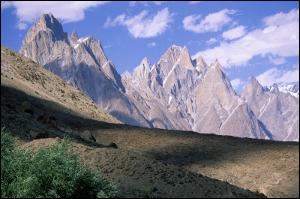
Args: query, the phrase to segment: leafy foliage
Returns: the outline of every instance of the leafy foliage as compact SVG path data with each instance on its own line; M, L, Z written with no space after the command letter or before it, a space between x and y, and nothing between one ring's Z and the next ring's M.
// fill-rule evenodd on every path
M82 197L86 198L97 197L115 197L118 191L116 186L102 179L99 173L88 168L80 164L78 156L71 152L69 140L65 139L58 143L41 149L34 153L28 150L21 150L15 147L13 138L2 129L1 132L1 197Z

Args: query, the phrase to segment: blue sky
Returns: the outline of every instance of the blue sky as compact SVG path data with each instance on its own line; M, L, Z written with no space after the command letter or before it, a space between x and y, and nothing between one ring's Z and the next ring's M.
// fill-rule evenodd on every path
M240 90L250 76L256 76L262 84L267 85L277 82L299 81L299 3L282 1L272 2L204 2L190 2L183 2L64 2L60 3L30 2L19 2L15 3L1 2L1 44L18 51L27 30L42 13L52 13L62 22L65 32L76 31L80 37L92 36L100 40L107 56L115 65L119 73L124 73L127 69L130 73L139 63L146 55L151 63L155 63L171 44L187 46L192 57L200 55L210 64L216 57L221 63L226 73L231 80L234 87Z

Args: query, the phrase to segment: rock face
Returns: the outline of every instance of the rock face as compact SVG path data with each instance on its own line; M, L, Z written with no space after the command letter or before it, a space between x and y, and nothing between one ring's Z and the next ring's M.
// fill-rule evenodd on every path
M242 98L236 94L218 61L208 65L201 56L192 60L186 47L171 45L154 65L145 57L131 74L127 72L120 76L112 63L106 56L99 41L91 37L79 38L76 33L72 33L68 36L63 30L61 24L50 14L42 16L39 20L28 32L21 49L21 53L37 62L78 88L109 113L124 123L140 126L182 130L191 130L202 133L210 133L243 137L270 139L279 139L290 140L299 134L298 127L298 115L294 112L286 112L284 117L278 116L278 121L272 118L273 113L279 114L283 112L275 108L280 103L286 103L287 110L293 109L285 102L280 102L286 97L277 97L272 108L261 115L259 111L264 107L265 101L271 100L265 90L255 79L251 80L253 87L246 88ZM294 105L298 100L291 95L289 99ZM290 132L284 136L278 136L280 131ZM283 92L279 92L278 96L283 96ZM277 123L272 126L272 122Z
M181 129L190 129L197 132L206 133L211 133L244 137L272 139L270 133L264 129L262 125L257 119L249 107L234 91L230 83L217 60L209 66L205 62L201 56L195 60L191 60L190 56L186 47L172 45L161 57L158 62L150 67L150 64L144 59L131 75L127 73L122 75L126 91L130 97L134 93L139 93L142 97L139 101L146 99L149 101L155 101L156 106L150 106L149 109L151 111L158 106L164 105L165 112L169 112L169 120L175 121L177 126L181 127Z
M289 141L287 140L298 141L299 139L299 100L295 97L289 92L283 92L279 90L277 83L267 89L267 87L263 88L255 78L251 78L250 82L246 86L241 95L247 102L253 111L256 116L265 126L272 134L273 139L278 140L282 140Z
M123 93L124 89L120 76L111 62L106 56L99 41L92 37L78 38L77 34L73 33L69 36L64 32L62 26L54 16L50 14L46 14L41 17L28 32L24 40L20 52L27 57L42 65L47 69L58 75L71 84L77 87L99 105L112 115L121 121L133 125L146 126L150 126L148 122L136 107Z

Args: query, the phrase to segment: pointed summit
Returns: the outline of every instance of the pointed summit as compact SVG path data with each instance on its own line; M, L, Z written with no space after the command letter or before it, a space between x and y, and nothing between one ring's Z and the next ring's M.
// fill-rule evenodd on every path
M276 83L274 83L271 87L270 91L274 93L278 93L279 91L278 84Z
M50 13L51 14L43 14L38 20L27 33L24 41L26 42L30 42L39 34L46 34L44 33L40 33L43 32L48 32L50 33L48 37L53 37L50 39L55 40L65 40L67 39L67 35L63 30L63 28L60 22Z
M22 46L19 53L26 55L25 56L30 58L40 64L43 65L48 62L50 54L54 49L54 43L57 41L63 41L69 43L67 33L63 32L63 28L59 21L51 14L43 14L34 25L30 28L22 42ZM55 46L58 48L64 48L61 46Z
M168 48L173 50L178 49L182 49L182 47L174 44L173 44Z
M250 82L248 83L246 87L249 86L255 89L257 89L263 91L264 90L262 86L254 76L251 76L250 78Z
M147 57L144 57L141 62L140 65L144 65L144 66L149 68L150 67L150 63Z
M182 66L188 69L192 69L193 67L193 66L188 50L186 46L185 45L182 49L181 47L180 55L179 60L180 58L179 62L180 66Z
M183 47L172 44L161 57L159 61L158 60L158 65L167 65L169 66L167 68L171 69L173 65L179 64L179 65L189 69L192 69L193 67L192 61L191 60L190 55L186 46Z
M195 59L195 66L206 67L207 67L207 65L203 57L201 55L199 56Z
M251 76L250 79L250 80L247 85L246 85L241 93L241 97L245 98L246 99L255 98L259 97L264 94L264 89L260 83L259 83L255 77Z
M250 83L253 85L260 85L261 86L257 79L253 76L251 76L250 79Z
M40 31L41 30L45 30L49 29L53 32L56 39L60 40L65 38L66 37L66 33L64 33L63 28L60 22L50 13L48 14L43 14L38 21L35 26L36 29Z
M163 57L170 57L174 59L174 58L179 56L180 52L182 49L182 47L180 46L178 46L174 44L172 44L166 51L162 56Z
M133 76L136 78L141 79L145 79L147 78L150 71L150 65L149 61L147 57L144 57L138 66L134 69Z
M72 32L70 36L70 39L73 43L77 42L78 38L79 40L77 33L76 32Z
M212 67L216 67L222 69L222 67L218 59L215 59L214 63L211 64Z

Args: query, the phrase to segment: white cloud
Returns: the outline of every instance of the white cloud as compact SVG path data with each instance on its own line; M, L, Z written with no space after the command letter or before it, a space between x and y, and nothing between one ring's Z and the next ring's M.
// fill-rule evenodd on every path
M223 67L228 68L234 66L245 66L249 60L250 60L255 56L262 56L271 55L277 57L290 57L299 56L299 18L293 16L294 21L289 19L293 18L290 17L291 13L296 15L299 11L293 10L285 14L281 14L282 19L279 20L288 22L277 26L273 25L251 31L244 36L239 39L233 41L227 42L222 42L219 46L196 53L193 57L194 58L200 55L204 57L209 63L218 58ZM265 17L264 21L267 19Z
M242 79L236 78L232 80L231 79L231 84L235 90L237 90L241 88L245 83L245 81L240 80Z
M240 26L236 27L227 31L223 32L222 37L227 40L231 40L239 38L245 35L246 34L245 27L243 26Z
M107 19L104 25L104 27L113 27L117 25L119 25L126 26L130 34L135 38L145 38L154 37L161 34L167 30L167 28L172 21L172 15L169 11L168 8L164 8L156 13L154 16L149 16L147 11L145 10L134 16L127 16L124 14L118 16L114 19L112 20L109 16Z
M203 20L201 15L190 15L185 17L182 22L185 30L191 31L197 33L212 32L216 32L222 29L222 27L232 21L232 20L229 15L236 13L236 11L234 10L223 9L223 10L207 15Z
M151 42L146 45L149 47L155 47L156 46L156 42Z
M256 77L257 80L264 86L269 86L274 84L275 83L286 83L295 82L299 81L299 66L296 66L298 67L291 70L280 70L274 67L264 72Z
M92 1L18 1L1 4L1 10L10 7L14 7L16 10L16 14L19 21L17 26L21 29L25 27L24 24L31 23L41 16L43 14L48 13L52 13L55 17L60 19L64 22L70 22L79 21L84 19L86 9L102 5L108 2L103 1L101 2Z
M265 25L270 26L275 26L282 25L296 21L299 21L299 9L294 9L289 12L290 13L285 13L281 12L271 16L267 17L264 18L263 21Z
M206 42L207 45L211 45L217 42L217 39L215 38L211 38L207 41Z

